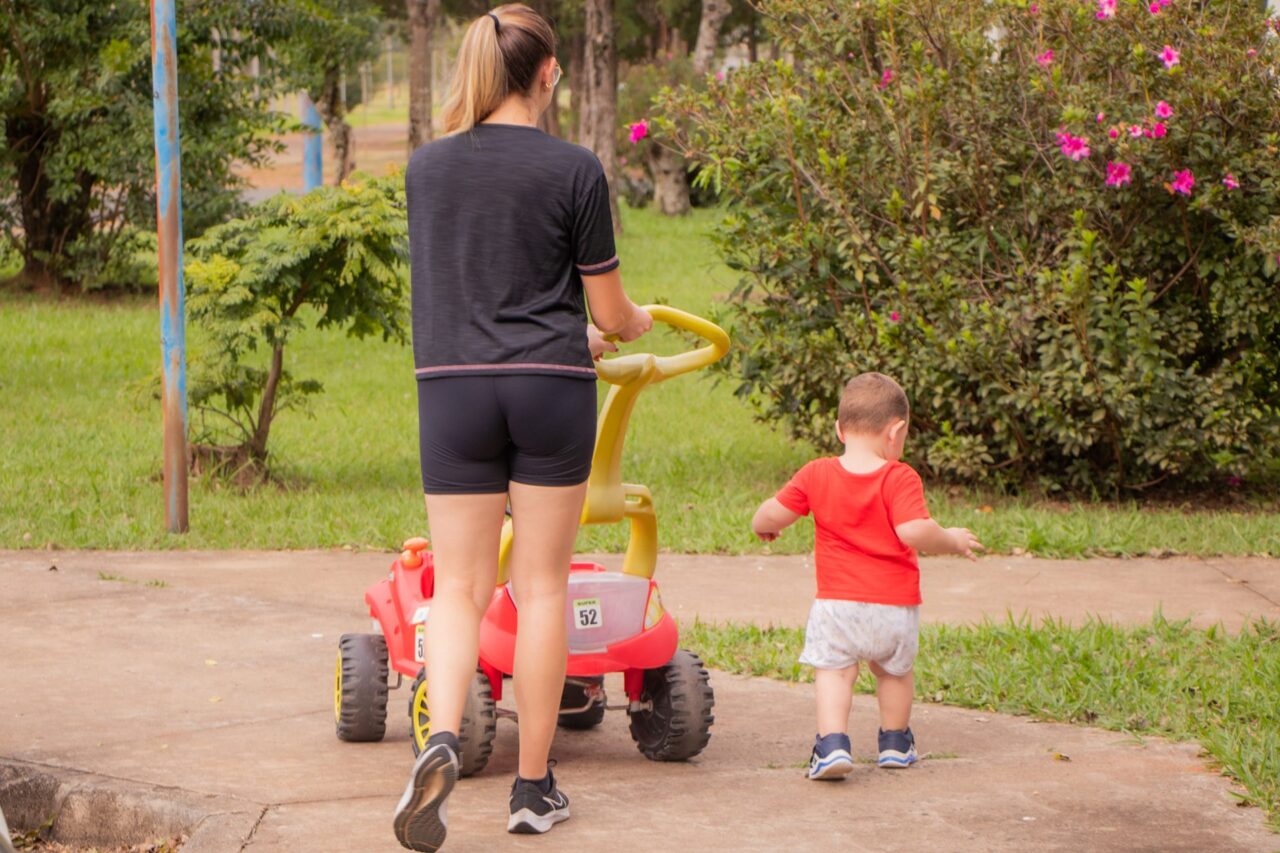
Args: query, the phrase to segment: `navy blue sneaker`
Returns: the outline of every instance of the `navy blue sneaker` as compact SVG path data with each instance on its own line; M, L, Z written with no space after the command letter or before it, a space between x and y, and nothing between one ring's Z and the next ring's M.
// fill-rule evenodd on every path
M879 768L896 769L905 768L919 761L913 733L908 729L902 730L879 731L879 751L878 764Z
M843 733L833 733L828 735L817 737L815 743L806 776L812 780L840 780L854 769L849 736Z

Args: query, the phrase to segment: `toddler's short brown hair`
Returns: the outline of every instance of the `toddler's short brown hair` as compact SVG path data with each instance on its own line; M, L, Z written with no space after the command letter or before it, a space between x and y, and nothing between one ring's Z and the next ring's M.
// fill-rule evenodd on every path
M909 420L909 404L905 392L895 380L879 372L867 372L854 377L844 387L839 406L838 421L843 431L857 433L876 433L896 419Z

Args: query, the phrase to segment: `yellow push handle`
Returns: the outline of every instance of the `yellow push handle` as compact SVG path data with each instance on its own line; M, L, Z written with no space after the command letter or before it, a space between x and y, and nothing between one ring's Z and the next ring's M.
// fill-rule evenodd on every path
M708 345L692 351L671 356L653 356L645 354L636 354L601 360L597 365L597 373L601 379L615 385L623 385L635 380L643 373L651 358L654 363L654 374L649 383L658 382L706 367L718 361L728 353L730 342L727 333L713 322L668 305L648 305L643 307L655 321L696 335L707 341ZM610 335L607 339L616 341L616 336Z

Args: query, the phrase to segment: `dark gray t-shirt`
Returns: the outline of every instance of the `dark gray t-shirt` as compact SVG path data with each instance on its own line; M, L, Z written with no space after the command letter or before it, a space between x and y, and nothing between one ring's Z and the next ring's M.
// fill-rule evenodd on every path
M421 379L450 375L483 375L531 373L595 377L585 331L587 319L581 274L600 274L618 267L605 174L596 156L587 149L558 139L532 127L484 123L475 129L426 144L413 153L406 176L412 287L412 322L416 375Z

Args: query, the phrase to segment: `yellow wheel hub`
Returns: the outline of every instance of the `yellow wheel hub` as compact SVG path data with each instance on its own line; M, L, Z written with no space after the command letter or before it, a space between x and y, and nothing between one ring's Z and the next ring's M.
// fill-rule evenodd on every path
M335 674L334 703L335 721L340 722L341 718L342 686L343 666L341 650L337 655Z
M431 723L427 695L427 683L424 678L419 684L413 698L412 713L412 733L419 753L425 749L430 735Z

